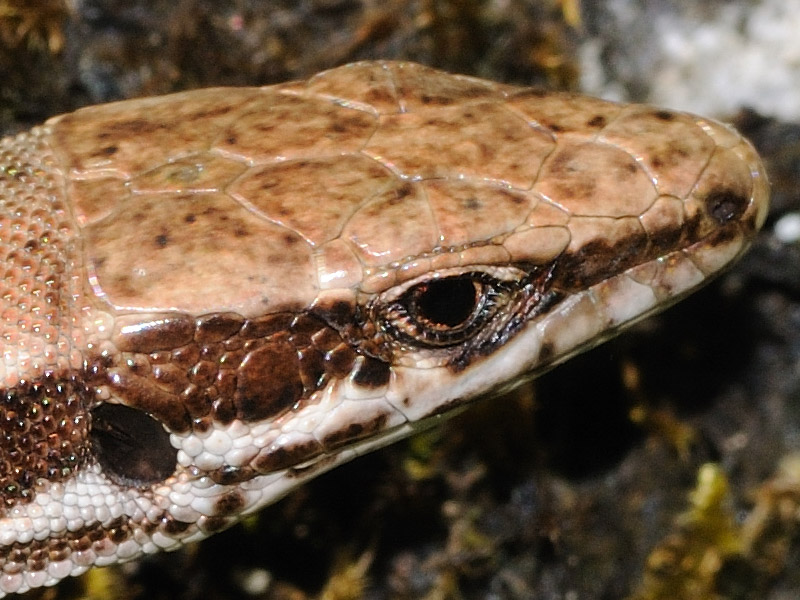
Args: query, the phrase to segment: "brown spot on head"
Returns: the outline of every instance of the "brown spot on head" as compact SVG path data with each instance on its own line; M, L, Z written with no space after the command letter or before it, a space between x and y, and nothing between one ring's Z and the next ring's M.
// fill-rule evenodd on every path
M675 120L676 116L673 112L666 110L657 110L653 112L653 116L658 119L662 121L669 122Z
M390 378L391 370L390 364L372 357L364 357L355 372L352 380L355 385L372 388L377 388L388 384Z
M481 203L478 199L473 196L465 199L462 203L462 208L465 210L477 210L481 208Z
M346 377L352 370L356 357L355 351L347 343L341 343L336 347L327 352L324 357L325 371L334 377Z
M215 483L222 485L236 485L249 480L257 475L252 468L248 467L242 468L226 465L210 473L209 476Z
M350 444L360 439L371 437L385 429L387 418L387 414L379 414L368 420L361 422L353 422L348 424L344 427L325 436L322 442L324 448L330 450Z
M156 247L160 248L164 248L168 245L169 239L168 235L164 234L160 234L155 237L155 243Z
M164 124L157 121L143 118L133 118L135 119L122 120L111 122L107 124L107 131L110 131L115 137L122 138L129 138L143 136L150 134L164 127Z
M239 315L235 313L215 313L199 317L196 321L195 341L201 344L207 344L213 342L218 342L229 338L241 330L244 324L244 319Z
M587 121L587 126L593 128L602 128L606 126L607 120L604 115L596 115Z
M221 397L214 400L212 404L212 415L214 420L224 425L229 424L236 418L237 414L236 407L231 397Z
M216 516L224 516L233 515L239 512L245 505L245 499L243 495L237 491L231 491L224 495L216 501L214 509L215 507Z
M219 532L227 528L231 524L231 520L228 518L220 516L216 516L212 517L204 517L199 520L197 524L201 530L209 534Z
M579 146L569 146L554 157L550 166L550 175L557 184L558 195L567 198L584 198L591 197L595 192L597 184L593 173L588 173L585 168L585 162Z
M285 469L301 464L319 455L323 452L322 446L314 439L310 439L306 441L297 443L291 446L279 446L263 450L252 464L259 474L263 474Z
M539 364L546 364L553 358L555 353L554 348L552 342L546 341L548 342L543 342L540 350L538 360Z
M84 552L90 548L92 544L92 542L86 534L76 539L72 544L72 550L80 552Z
M162 530L167 534L171 536L177 536L185 532L190 528L192 524L187 522L177 520L166 514L162 520L161 525Z
M107 534L110 540L116 544L120 544L131 537L133 533L130 524L122 517L120 517L110 523L107 529Z
M204 433L210 430L212 425L212 420L210 414L205 416L196 418L192 420L191 427L192 431L196 433Z
M335 300L328 302L315 302L311 310L312 313L320 318L327 323L340 330L353 323L355 312L355 307L353 303L345 300Z
M400 186L394 189L395 198L399 200L409 196L413 194L414 190L413 186L409 183L405 182Z
M242 362L237 373L237 383L234 398L238 417L245 421L260 420L275 416L294 405L301 397L304 389L301 377L298 353L293 345L285 341L278 340L269 342L249 353Z
M425 94L423 93L420 97L420 101L425 105L431 106L435 105L440 106L446 106L452 104L453 99L447 96L439 95Z
M749 202L749 199L733 191L725 189L719 189L713 191L706 197L705 202L708 213L718 224L722 225L731 221L739 219L746 210Z

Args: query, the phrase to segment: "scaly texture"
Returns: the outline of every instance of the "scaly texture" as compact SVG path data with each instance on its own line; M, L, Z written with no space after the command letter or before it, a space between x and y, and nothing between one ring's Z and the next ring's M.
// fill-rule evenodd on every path
M563 94L547 94L434 71L413 63L355 63L300 82L262 88L212 89L92 107L52 119L29 133L0 141L0 250L6 258L3 282L2 441L0 445L0 591L9 593L49 584L87 569L178 546L218 531L316 475L359 454L408 434L476 397L531 377L684 295L741 253L765 218L768 192L762 165L749 144L724 125L690 115Z

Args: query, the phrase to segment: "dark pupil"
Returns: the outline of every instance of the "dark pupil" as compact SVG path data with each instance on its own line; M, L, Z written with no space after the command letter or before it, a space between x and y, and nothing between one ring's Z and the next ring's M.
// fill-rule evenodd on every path
M477 301L475 284L468 278L451 277L430 282L421 287L416 300L417 315L433 324L449 327L454 327L462 324L472 315Z

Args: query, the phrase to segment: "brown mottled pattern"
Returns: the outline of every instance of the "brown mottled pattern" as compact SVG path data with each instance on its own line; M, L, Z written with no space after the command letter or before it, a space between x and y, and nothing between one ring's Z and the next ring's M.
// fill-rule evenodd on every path
M275 313L248 321L235 314L209 314L195 320L185 315L170 313L161 315L151 315L146 322L132 314L118 318L110 340L120 352L115 355L95 358L101 365L84 378L94 387L107 386L122 403L147 411L174 432L207 430L212 420L227 424L234 419L253 421L273 418L292 407L302 398L307 398L332 377L341 377L351 371L356 354L335 330L317 318L308 314Z
M0 445L0 494L7 509L19 502L26 502L32 499L37 480L41 478L57 482L70 476L89 459L88 431L90 424L85 413L84 402L85 390L77 390L71 382L57 382L49 375L40 383L25 383L5 392L0 401L0 411L3 435Z
M688 114L526 89L443 73L411 63L365 62L334 69L305 81L260 88L210 89L85 108L0 143L0 309L3 356L0 367L0 596L52 583L92 566L127 560L209 535L344 460L405 435L476 397L550 367L689 292L742 252L766 217L767 186L760 161L748 143L722 124Z

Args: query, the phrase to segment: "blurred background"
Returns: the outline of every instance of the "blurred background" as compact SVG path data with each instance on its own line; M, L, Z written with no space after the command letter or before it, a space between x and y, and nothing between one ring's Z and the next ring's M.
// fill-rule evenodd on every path
M35 598L262 599L495 599L499 600L794 599L800 597L800 277L800 0L271 0L0 0L0 133L9 134L87 104L216 85L262 85L298 78L351 61L376 58L403 59L506 82L646 102L697 112L732 122L755 142L767 162L774 193L771 213L764 232L744 261L699 293L613 342L573 360L510 397L488 399L441 428L340 467L227 532L178 552L99 571L31 595Z

